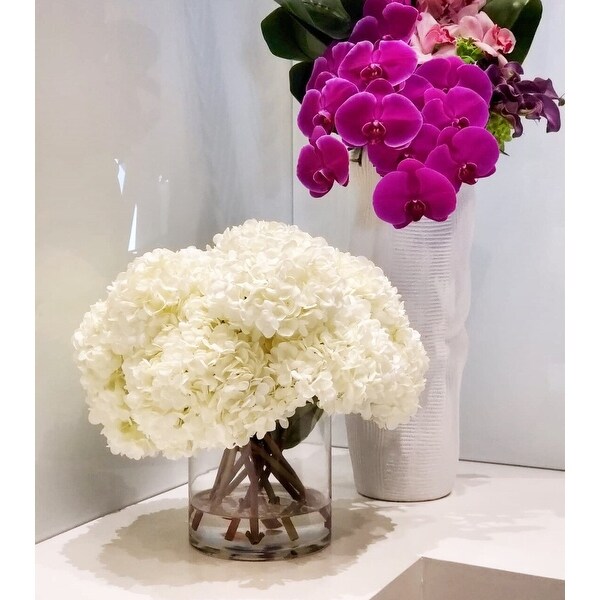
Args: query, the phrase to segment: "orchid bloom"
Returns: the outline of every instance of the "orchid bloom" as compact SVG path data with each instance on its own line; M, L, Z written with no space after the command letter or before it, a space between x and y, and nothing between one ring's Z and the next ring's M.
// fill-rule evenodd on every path
M556 92L550 79L535 78L534 80L522 80L523 68L519 63L511 62L503 66L491 65L486 71L494 87L494 91L491 102L491 110L505 118L514 130L513 137L518 137L523 134L522 116L528 119L539 120L544 117L547 121L546 132L556 132L560 130L561 122L559 107L563 101Z
M424 163L433 149L437 146L437 142L440 130L431 124L424 123L416 137L411 141L409 145L402 148L391 148L383 144L375 144L367 146L368 157L370 161L374 166L378 174L383 177L386 174L395 170L400 162L407 159L412 158Z
M341 62L338 72L339 76L355 84L360 90L364 90L373 80L384 79L390 82L392 86L400 84L411 76L417 65L417 57L415 52L407 43L400 41L381 41L377 48L369 40L358 43L352 48Z
M434 87L446 92L450 89L457 86L470 89L477 93L488 105L492 96L493 87L489 78L484 71L477 66L466 64L458 57L448 57L446 58L435 58L425 63L418 68L415 73L419 76L425 79Z
M300 150L297 167L297 176L301 183L309 189L311 196L318 198L328 193L336 182L343 186L347 186L349 179L349 157L347 149L340 140L330 135L321 127L316 127L309 143Z
M322 126L328 135L334 128L334 117L337 110L348 98L358 92L357 87L352 83L344 79L335 77L327 81L321 91L312 88L306 92L299 111L297 122L299 129L305 136L311 137L316 126Z
M307 83L307 90L314 89L321 90L327 81L337 76L340 63L347 54L355 45L349 42L337 42L330 45L322 56L317 58L314 62L312 73Z
M464 128L471 126L484 128L489 118L489 105L477 93L470 89L458 86L450 89L447 93L433 87L424 93L425 104L422 111L424 122L431 124L440 129L447 127Z
M445 176L453 185L457 192L463 183L474 185L478 179L492 175L495 171L495 166L500 154L498 144L494 136L485 129L480 127L468 127L460 130L449 128L442 131L438 139L438 147L433 150L426 161L426 166L436 170Z
M379 79L372 82L364 92L360 92L352 96L341 105L335 114L335 122L336 130L347 144L354 147L360 147L371 144L383 143L391 147L401 147L411 142L419 132L423 122L421 114L411 101L396 92L391 84L387 80Z
M373 202L374 211L380 219L392 224L397 228L401 228L424 217L437 221L445 221L456 208L456 193L452 185L445 176L413 159L405 159L398 165L397 170L384 176L374 189Z
M350 42L369 41L375 43L381 40L397 40L408 42L413 34L416 22L419 15L418 11L410 5L410 0L366 0L363 10L363 17L356 24L349 39Z

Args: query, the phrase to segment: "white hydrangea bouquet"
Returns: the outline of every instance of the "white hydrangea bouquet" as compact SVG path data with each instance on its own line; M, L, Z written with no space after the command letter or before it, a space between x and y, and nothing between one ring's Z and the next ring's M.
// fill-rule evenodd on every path
M400 297L381 270L365 258L343 253L291 225L251 220L214 237L214 244L203 251L193 247L176 251L157 249L135 259L108 288L108 298L93 305L73 337L77 361L90 410L89 421L100 425L112 452L136 459L160 453L171 459L193 456L200 449L220 447L226 451L265 439L280 440L297 418L314 424L322 413L356 413L390 430L406 422L416 413L428 362L419 334L411 328Z

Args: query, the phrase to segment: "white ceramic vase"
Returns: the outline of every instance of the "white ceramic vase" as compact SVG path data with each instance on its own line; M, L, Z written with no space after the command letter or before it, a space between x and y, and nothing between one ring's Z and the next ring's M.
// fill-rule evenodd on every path
M362 201L356 203L350 250L353 254L364 255L380 266L402 296L411 325L419 331L430 359L426 388L420 398L420 409L410 423L392 431L381 430L373 424L353 415L346 417L348 440L357 491L365 496L392 501L420 501L437 499L452 492L457 470L459 453L459 402L462 374L467 355L467 337L465 325L470 303L470 254L474 225L474 189L464 185L458 196L457 209L446 222L439 223L425 219L399 230L379 220L373 212L371 200L373 188L380 179L369 164L359 169L354 169L352 186L360 186Z

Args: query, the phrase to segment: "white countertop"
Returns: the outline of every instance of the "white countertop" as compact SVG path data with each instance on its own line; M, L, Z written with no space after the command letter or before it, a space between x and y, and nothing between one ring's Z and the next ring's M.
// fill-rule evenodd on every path
M189 546L187 536L187 486L183 486L74 529L36 545L36 578L37 598L45 600L131 600L135 599L188 600L293 600L369 600L422 557L556 579L564 579L564 472L461 461L454 492L444 499L420 503L389 503L361 498L355 490L347 451L335 448L333 460L333 542L328 548L312 555L291 560L268 563L241 563L206 556Z

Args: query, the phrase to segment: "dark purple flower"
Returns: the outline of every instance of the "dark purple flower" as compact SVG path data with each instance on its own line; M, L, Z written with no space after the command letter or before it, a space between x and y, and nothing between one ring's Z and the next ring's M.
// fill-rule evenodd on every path
M380 219L392 224L397 228L401 228L424 217L437 221L445 221L450 214L456 209L456 193L451 183L440 173L413 159L408 159L401 162L396 170L384 176L374 189L373 204L375 212Z
M346 55L355 45L349 42L335 42L328 47L322 56L317 58L314 62L313 68L310 79L307 83L307 90L314 89L321 90L326 81L337 76L340 63Z
M490 79L480 67L464 63L460 58L452 56L443 58L436 58L424 63L416 70L416 74L428 80L434 87L446 92L457 86L470 89L477 93L488 105L492 95L492 87Z
M399 40L408 42L414 33L419 12L411 6L409 1L399 0L367 0L364 5L363 16L356 24L349 39L352 42L369 41L375 43L381 40Z
M425 104L422 111L424 121L433 125L440 129L450 126L458 128L463 128L471 126L484 128L489 118L489 106L481 97L471 89L460 87L454 87L446 93L441 90L434 88L425 91L424 96Z
M441 132L438 139L438 147L433 150L426 161L427 166L441 173L453 184L457 192L463 183L474 185L478 179L492 175L495 171L495 166L500 154L498 144L494 136L485 129L480 127L469 127L459 130L450 127Z
M358 92L357 86L348 81L337 77L328 80L323 87L321 91L314 89L308 90L302 102L297 119L297 123L300 130L305 136L310 137L317 126L323 127L328 134L332 132L334 128L334 117L337 110L348 98Z
M316 127L309 144L305 146L300 150L297 167L297 176L301 183L309 189L311 196L318 198L329 192L335 181L343 186L347 186L349 179L349 157L347 149L341 141L331 135L327 135L323 127Z
M417 136L411 141L409 145L403 148L391 148L383 144L368 145L367 150L369 159L376 169L379 175L383 176L395 170L401 161L412 158L424 163L432 150L437 146L437 142L440 131L435 127L429 124L423 124Z
M390 82L394 86L403 82L413 73L417 65L417 56L414 50L407 44L401 41L382 41L377 48L369 40L358 43L352 48L341 62L338 71L339 76L353 82L359 89L364 90L373 80L384 79Z
M383 143L391 147L403 147L412 141L419 131L422 125L422 116L416 107L406 98L395 92L391 84L382 78L371 83L366 90L351 97L340 106L335 116L335 125L338 132L349 146L360 147L370 144Z
M490 66L485 72L493 85L493 93L491 101L491 110L501 115L510 123L514 131L513 137L519 137L523 131L521 117L539 121L542 117L547 120L546 132L553 132L560 131L561 121L559 107L564 102L557 94L550 79L535 78L533 81L520 79L523 72L522 66L515 62L510 62L502 67L495 65Z

